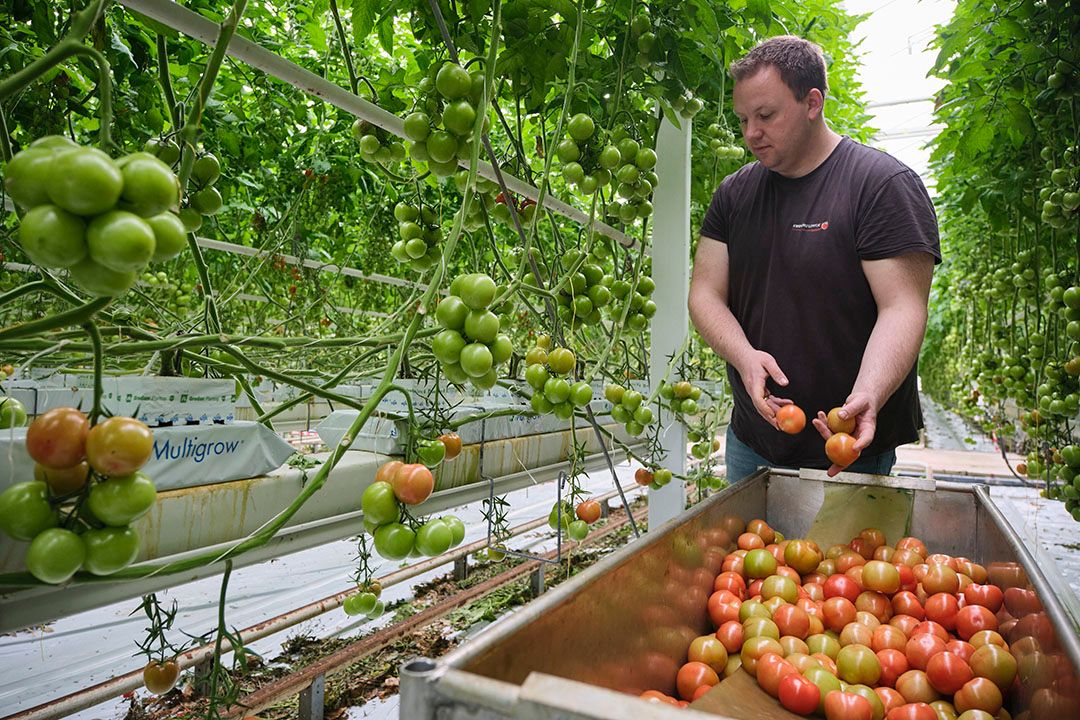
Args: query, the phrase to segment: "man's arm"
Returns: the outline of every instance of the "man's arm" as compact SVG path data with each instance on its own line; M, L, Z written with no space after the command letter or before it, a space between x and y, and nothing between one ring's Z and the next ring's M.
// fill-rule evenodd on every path
M861 451L869 445L875 435L877 414L885 403L899 387L916 361L926 330L928 298L934 269L934 257L926 252L914 251L891 258L861 262L877 306L878 316L862 358L859 372L853 387L840 412L842 417L853 417L857 419L855 448ZM824 437L830 436L823 413L819 413L814 425Z
M769 376L782 387L789 383L771 354L754 349L728 306L729 268L727 244L710 238L700 237L696 251L688 299L689 312L694 326L713 350L738 371L748 393L759 413L776 428L775 410L791 401L766 395L765 382Z

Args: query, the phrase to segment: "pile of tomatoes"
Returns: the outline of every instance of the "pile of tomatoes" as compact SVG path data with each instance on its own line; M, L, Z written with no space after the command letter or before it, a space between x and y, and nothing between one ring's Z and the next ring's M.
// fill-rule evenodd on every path
M1018 683L1018 663L1002 634L1017 625L1009 611L1028 601L1018 595L1032 592L1013 588L1018 597L1010 598L997 585L988 583L988 569L965 558L929 553L922 540L906 536L890 547L881 531L868 527L847 545L832 546L824 554L814 542L802 539L786 540L763 520L752 520L737 540L738 549L725 557L706 608L717 632L694 639L675 681L680 700L651 689L641 696L655 702L687 705L734 672L746 671L787 710L801 715L822 714L829 720L934 720L945 718L984 720L1009 717L1003 707L1004 696Z
M468 382L481 391L494 386L498 378L495 368L510 359L514 349L509 336L500 332L500 318L489 308L495 299L498 286L488 275L480 273L459 275L450 284L450 294L439 302L435 313L437 321L444 329L432 339L432 352L440 362L443 373L449 381L461 385Z
M68 581L80 568L94 575L110 575L133 563L138 553L141 539L131 524L155 505L156 489L150 478L140 471L153 451L153 435L147 425L130 417L111 417L91 427L88 417L76 408L56 408L37 417L26 430L26 448L35 463L34 480L17 483L0 494L0 529L15 540L29 541L24 561L31 574L43 583L59 584Z
M19 223L19 243L32 262L47 269L66 269L72 281L91 296L119 296L130 290L149 263L165 261L179 254L186 245L186 227L177 214L180 188L177 177L167 165L147 151L129 154L116 161L100 150L80 146L63 136L47 136L38 139L14 157L6 168L5 188L15 202L27 211Z
M385 559L400 560L413 554L432 557L439 555L460 544L464 540L465 528L461 520L454 516L435 518L419 524L410 518L403 518L402 507L418 505L429 497L434 487L433 474L424 464L391 460L380 466L373 482L363 492L361 500L365 529L373 535L376 552Z

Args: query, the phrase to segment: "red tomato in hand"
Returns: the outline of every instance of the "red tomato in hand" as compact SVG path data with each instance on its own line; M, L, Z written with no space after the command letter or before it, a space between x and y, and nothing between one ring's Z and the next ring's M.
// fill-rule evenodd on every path
M835 464L843 468L848 466L855 462L860 455L860 451L855 449L855 438L851 435L842 432L833 435L825 442L825 452L829 460Z
M786 433L794 435L800 432L805 428L806 422L806 417L804 411L795 404L789 404L781 407L776 414L777 422L779 429Z

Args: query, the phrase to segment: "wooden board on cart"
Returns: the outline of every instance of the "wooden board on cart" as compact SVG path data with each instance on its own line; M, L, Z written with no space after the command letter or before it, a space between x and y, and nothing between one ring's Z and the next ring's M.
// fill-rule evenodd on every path
M803 716L792 713L783 708L778 701L759 687L755 679L741 668L723 680L711 690L690 705L692 709L706 713L733 718L739 720L806 720Z

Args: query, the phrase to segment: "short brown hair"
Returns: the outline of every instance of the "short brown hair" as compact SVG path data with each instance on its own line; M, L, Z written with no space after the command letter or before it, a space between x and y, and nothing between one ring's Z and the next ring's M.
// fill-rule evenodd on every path
M736 82L751 77L769 65L776 67L783 81L792 91L796 99L802 101L811 89L818 88L824 97L827 92L827 76L825 59L821 47L814 43L795 36L787 35L769 38L757 45L742 58L732 63L729 72Z

